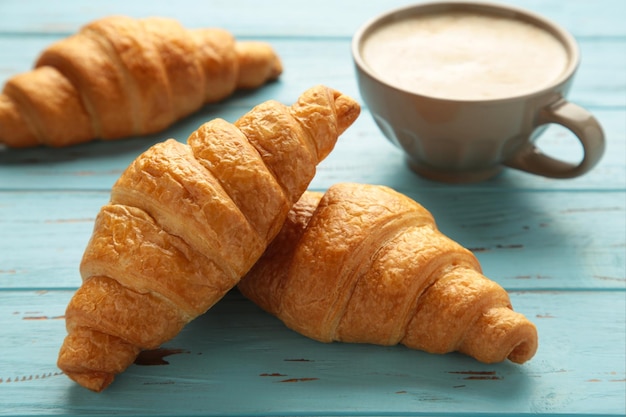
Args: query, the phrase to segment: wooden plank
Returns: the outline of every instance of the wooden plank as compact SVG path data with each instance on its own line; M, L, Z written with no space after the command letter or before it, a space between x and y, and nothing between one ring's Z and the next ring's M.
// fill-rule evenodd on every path
M280 37L267 39L284 61L284 73L281 78L278 88L263 88L260 94L239 95L236 100L228 100L225 105L241 105L248 107L257 103L260 96L270 97L281 101L290 102L296 99L298 94L315 84L321 83L332 86L354 96L358 94L350 47L350 37L334 38L308 38L304 39ZM626 38L617 38L600 41L596 39L581 39L579 43L581 50L581 63L570 94L572 100L594 111L605 108L623 108L626 89L626 80L622 75L626 70L626 55L618 52L626 50ZM11 35L0 37L0 80L2 84L13 75L30 70L43 49L62 37L35 35L26 37Z
M432 212L442 232L475 252L483 266L485 274L510 289L626 289L626 192L509 192L475 191L452 194L446 189L414 189L406 193ZM108 201L109 192L36 192L0 192L0 287L43 289L78 287L80 281L78 266L100 207Z
M108 189L128 164L141 152L155 142L174 137L182 141L203 122L218 117L233 121L260 102L270 99L291 103L305 90L315 84L326 84L358 99L364 106L363 113L355 125L344 134L336 149L321 167L316 186L339 180L396 182L400 180L409 183L416 181L402 162L400 152L389 144L377 128L360 97L356 83L347 40L318 41L314 40L278 40L274 43L285 62L286 70L280 81L248 93L240 93L219 104L208 106L163 132L146 137L107 143L92 143L66 149L0 150L0 189L58 188L63 189ZM546 188L577 188L624 189L626 185L626 166L623 156L626 152L626 111L623 100L626 89L626 80L618 75L626 72L626 55L614 53L619 48L626 48L626 40L618 43L603 43L591 42L585 45L586 58L582 65L571 95L573 100L594 112L605 129L607 140L607 151L599 166L589 174L574 181L552 181L518 172L507 172L507 176L491 182L493 187ZM25 56L25 50L32 48L30 53L34 58L47 39L35 38L0 38L0 50L8 51L0 63L5 69L0 75L6 79L17 70L16 66L6 63L20 62L24 70L30 68L32 58ZM570 133L555 125L543 135L539 142L547 151L571 161L580 159L580 146ZM418 182L420 187L431 186L428 182Z
M371 115L365 110L356 122L339 140L334 150L327 159L320 164L317 175L312 184L312 188L326 188L333 183L345 181L386 184L404 190L415 190L427 188L463 190L468 191L489 189L522 190L528 189L547 190L588 190L626 190L626 164L623 157L626 152L626 126L623 111L598 111L598 115L607 133L607 151L597 167L584 176L570 180L549 179L509 169L499 176L481 184L454 186L432 182L419 178L406 166L402 152L387 141L375 125ZM96 142L63 149L40 148L24 150L0 150L0 190L109 190L130 162L151 145L171 136L184 141L192 131L206 121L219 116L233 122L249 109L228 107L224 109L209 108L191 117L162 133L143 138L128 139L116 142ZM539 139L539 144L545 151L572 161L578 160L580 151L579 146L571 134L558 127L552 127ZM259 91L259 100L266 97Z
M58 349L65 333L61 316L71 292L61 291L39 292L0 291L0 324L3 334L0 344L0 401L4 415L84 415L94 413L112 415L342 415L346 414L389 415L484 415L488 413L519 415L524 414L569 414L617 415L625 411L624 386L626 380L624 359L624 292L525 292L512 294L513 305L537 324L541 343L536 357L523 366L508 363L485 365L458 354L432 355L399 347L319 343L295 334L234 291L206 314L186 327L180 335L164 346L169 349L181 349L184 353L164 357L169 366L132 366L103 393L95 394L78 387L59 372L55 365Z
M357 0L348 0L338 3L331 0L321 0L313 2L286 3L280 0L265 1L262 8L253 0L239 0L235 2L218 2L202 3L192 0L180 0L176 2L154 2L148 3L119 0L86 4L78 0L67 0L52 7L46 0L31 0L27 2L5 0L0 3L0 15L4 17L0 32L11 33L72 33L87 21L111 14L125 14L135 17L154 15L167 16L178 19L189 27L197 27L221 25L244 36L326 36L349 36L365 21L380 13L415 2L411 0L390 0L383 2L364 2ZM540 13L546 17L553 20L579 36L625 36L626 32L619 11L625 10L622 0L598 0L592 3L584 0L576 0L565 2L547 2L539 0L509 0L504 3Z
M25 288L40 289L69 287L74 288L80 286L79 264L93 227L93 223L100 207L108 201L109 197L108 193L58 193L42 192L26 193L0 193L0 232L2 236L0 240L0 288Z
M130 2L126 0L87 3L74 0L60 2L0 0L0 84L16 73L28 70L44 46L75 31L86 22L108 14L159 15L177 18L187 27L222 26L240 38L270 40L286 63L281 81L207 107L164 132L114 143L97 142L68 149L0 150L0 415L487 415L626 415L626 159L626 26L622 24L626 5L622 0L547 2L540 0L509 0L505 2L539 12L570 30L580 43L583 58L569 98L596 114L607 134L607 153L596 170L575 180L552 180L509 170L488 182L457 187L419 179L406 166L401 152L382 137L365 106L361 117L341 139L333 153L321 165L310 189L324 190L335 182L354 181L388 185L413 197L433 212L442 231L476 253L486 274L511 292L513 306L537 324L541 341L537 356L523 367L511 364L485 365L458 354L438 356L396 347L316 343L292 332L234 291L164 347L183 351L165 358L167 366L133 366L99 396L80 388L59 372L54 362L65 333L63 311L80 280L78 266L98 209L108 201L110 188L126 166L147 147L170 136L183 141L200 123L218 116L233 121L257 103L273 98L288 104L312 84L324 83L360 99L350 52L351 35L369 17L413 0L287 2L283 0L215 2ZM581 151L570 133L552 126L538 142L544 151L576 161Z

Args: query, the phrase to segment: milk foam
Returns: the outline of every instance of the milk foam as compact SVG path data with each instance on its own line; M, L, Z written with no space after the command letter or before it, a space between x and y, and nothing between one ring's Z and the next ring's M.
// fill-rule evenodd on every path
M363 58L369 67L382 79L388 83L416 93L443 98L467 100L494 99L522 95L546 87L562 75L568 63L568 53L564 46L552 34L532 24L513 19L469 12L449 12L408 18L388 24L377 29L367 37L362 49Z

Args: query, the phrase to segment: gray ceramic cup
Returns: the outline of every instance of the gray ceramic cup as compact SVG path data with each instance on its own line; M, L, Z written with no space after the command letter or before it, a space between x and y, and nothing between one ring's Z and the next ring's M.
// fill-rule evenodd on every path
M483 181L499 173L505 166L550 178L572 178L585 174L597 164L604 152L604 134L598 121L585 109L568 101L566 97L579 64L580 56L577 42L568 32L542 17L521 9L489 3L461 2L436 2L419 4L393 10L368 21L355 33L352 43L352 52L360 92L376 123L388 140L404 150L409 165L417 174L432 180L455 183ZM522 21L544 29L560 42L566 51L566 62L560 75L549 84L530 92L492 99L466 99L438 97L411 90L383 79L363 56L364 47L374 31L399 20L436 13L460 12L483 14ZM559 124L570 130L582 144L583 155L580 163L571 163L543 153L535 142L549 124Z

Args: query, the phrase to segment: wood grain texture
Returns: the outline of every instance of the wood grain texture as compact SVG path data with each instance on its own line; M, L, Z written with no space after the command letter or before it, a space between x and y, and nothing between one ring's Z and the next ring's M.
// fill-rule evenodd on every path
M461 355L432 355L399 347L382 347L366 345L322 344L296 334L235 292L187 328L164 347L179 352L164 358L169 364L160 366L133 366L102 394L87 392L59 374L53 364L63 328L62 314L71 291L25 292L16 293L0 292L0 324L3 329L21 327L21 333L4 337L0 343L4 356L12 358L0 371L0 390L5 414L52 414L52 410L67 415L102 413L110 415L263 415L308 414L426 415L430 413L487 414L618 414L620 405L618 398L623 391L623 325L624 298L618 293L554 291L546 292L512 292L512 302L536 322L540 333L546 335L537 355L527 366L508 364L485 365ZM577 305L578 315L572 315L572 305Z
M324 83L360 100L350 53L351 36L362 23L379 12L412 3L405 0L292 2L277 0L259 3L251 0L158 2L117 0L103 2L0 1L0 83L19 72L29 70L42 49L91 20L108 14L159 15L177 18L187 27L216 26L231 30L238 38L270 41L284 60L285 72L278 82L206 107L161 133L111 143L97 142L65 149L0 150L0 415L486 415L595 415L618 416L626 414L626 137L626 25L626 5L620 0L549 2L538 0L504 1L544 15L571 31L581 46L582 60L569 98L595 113L607 136L607 152L597 167L585 176L571 180L552 180L510 170L485 183L455 186L421 180L408 169L401 154L378 131L367 108L319 168L310 188L323 191L335 182L352 181L387 185L411 196L431 211L442 231L476 253L487 275L510 291L514 308L531 318L539 328L540 346L536 357L523 367L511 364L484 365L458 354L438 356L396 347L318 343L293 333L235 291L187 328L152 357L169 362L158 366L134 365L101 395L87 392L62 375L54 363L65 332L63 312L79 281L78 266L99 208L108 201L111 186L128 164L151 145L171 137L182 141L203 122L219 116L232 122L260 102L274 98L289 104L313 84ZM581 151L569 132L553 125L538 142L547 151L575 161Z

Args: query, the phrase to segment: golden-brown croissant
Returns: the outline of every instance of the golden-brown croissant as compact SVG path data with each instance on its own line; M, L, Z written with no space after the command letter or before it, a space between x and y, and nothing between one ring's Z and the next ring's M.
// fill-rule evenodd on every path
M189 321L206 311L235 285L261 255L280 228L291 207L306 189L315 174L316 166L333 148L338 137L358 116L360 108L353 99L323 85L305 91L294 105L288 107L273 100L260 104L232 124L220 119L211 120L190 135L187 145L171 139L153 146L131 163L112 188L110 203L101 208L80 266L83 282L69 303L65 315L68 334L59 353L58 366L71 378L91 390L100 391L133 362L141 349L153 349L175 336Z
M176 20L157 17L138 19L122 16L111 16L91 22L75 34L51 45L40 55L33 70L16 76L8 80L0 97L0 142L12 147L29 147L42 144L57 147L85 142L96 138L113 139L159 132L178 120L199 109L204 104L224 99L238 88L255 88L278 77L282 71L281 61L269 44L261 42L237 42L229 32L221 29L185 29Z
M415 201L387 187L346 183L333 185L325 194L306 192L291 211L281 231L261 258L237 286L241 292L264 309L280 318L287 326L311 338L324 342L338 341L387 345L403 344L408 347L433 353L462 352L486 363L499 362L507 359L522 364L535 354L538 344L536 327L522 315L512 310L508 295L502 287L482 275L480 265L472 253L440 232L431 214Z

